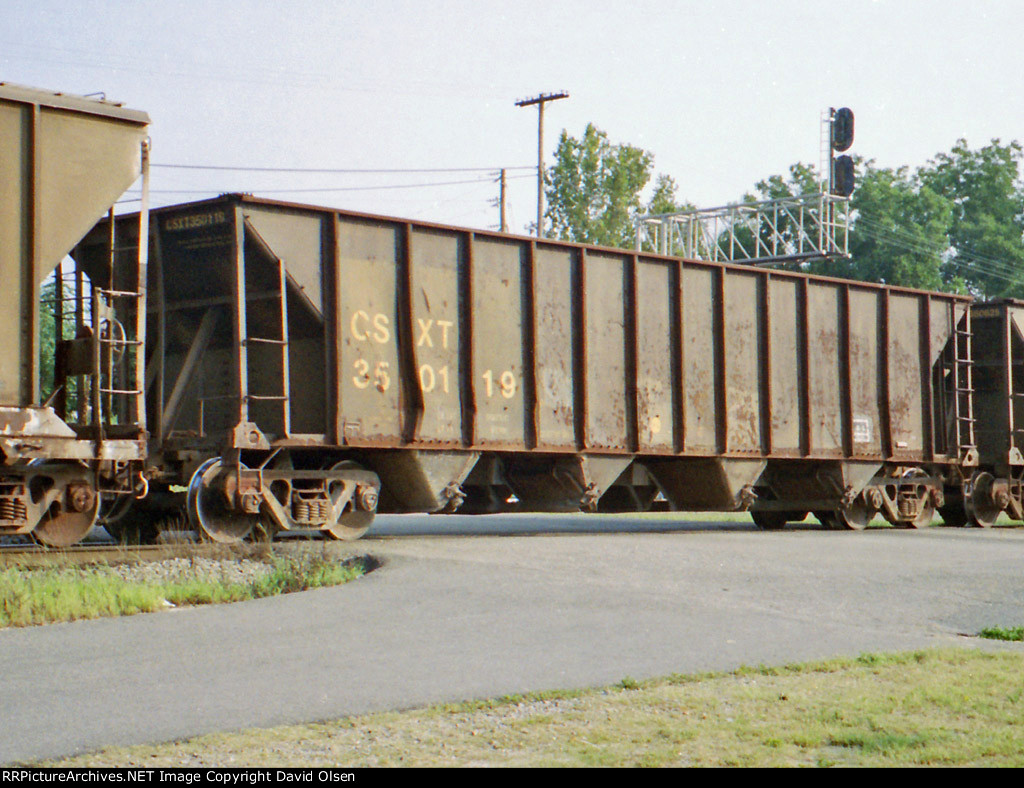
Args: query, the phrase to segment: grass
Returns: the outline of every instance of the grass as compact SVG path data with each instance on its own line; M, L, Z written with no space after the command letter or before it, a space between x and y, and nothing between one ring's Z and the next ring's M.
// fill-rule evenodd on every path
M612 767L663 766L1024 766L1024 652L953 649L860 657L777 668L745 668L729 673L672 676L654 680L624 679L612 687L583 691L549 692L347 718L331 722L211 735L164 745L111 749L46 765L67 766L418 766Z
M1011 628L992 627L984 629L979 632L979 637L996 640L1020 642L1024 641L1024 626Z
M0 571L0 627L23 626L156 611L170 606L193 605L241 601L348 582L369 570L366 559L342 562L314 554L272 558L270 572L247 583L231 582L215 577L194 577L175 582L131 582L120 578L107 566L49 568L37 569L12 568Z

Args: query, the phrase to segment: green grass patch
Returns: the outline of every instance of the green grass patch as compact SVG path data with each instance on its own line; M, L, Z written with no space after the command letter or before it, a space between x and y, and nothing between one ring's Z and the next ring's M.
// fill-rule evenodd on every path
M229 582L226 577L208 576L187 577L170 582L133 582L121 578L108 566L71 567L34 569L12 568L0 571L0 627L24 626L154 611L173 606L234 602L344 583L359 577L371 568L365 559L341 562L325 556L304 554L295 556L269 558L270 572L247 582Z
M1024 653L959 649L876 655L791 666L746 668L725 674L676 675L660 679L625 679L610 687L583 691L547 692L356 717L330 722L206 736L166 745L112 749L47 765L180 767L231 766L514 766L518 767L755 766L1024 766Z
M979 633L979 637L1005 641L1013 641L1020 642L1024 641L1024 626L1011 628L992 627L983 629Z

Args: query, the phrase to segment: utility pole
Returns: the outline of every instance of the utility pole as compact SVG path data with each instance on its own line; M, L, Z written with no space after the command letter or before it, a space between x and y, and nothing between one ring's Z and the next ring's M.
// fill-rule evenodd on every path
M500 175L500 231L504 233L508 231L506 211L507 182L506 177L506 169L502 168Z
M561 91L557 93L542 94L533 98L525 99L515 102L519 108L536 104L538 108L538 172L537 195L537 238L543 238L543 128L544 108L545 102L561 99L568 98L570 94L566 91Z

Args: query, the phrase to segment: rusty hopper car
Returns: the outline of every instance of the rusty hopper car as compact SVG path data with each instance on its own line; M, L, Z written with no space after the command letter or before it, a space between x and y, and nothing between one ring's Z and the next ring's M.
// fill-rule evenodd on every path
M977 462L971 397L968 298L512 236L227 195L218 199L156 210L152 224L146 383L153 451L149 508L175 508L174 485L188 486L186 506L193 524L213 538L230 542L262 529L321 528L343 539L363 534L375 512L544 510L644 511L655 503L678 510L750 510L757 524L772 529L813 512L831 527L862 528L878 511L893 523L916 527L930 521L935 508L960 495L964 476ZM104 240L110 228L101 224L75 254L94 278L108 277ZM117 221L117 234L131 248L136 225L130 216Z
M42 392L40 384L40 350L52 359L52 347L42 348L41 319L40 298L43 285L68 252L146 169L148 116L113 103L47 92L0 83L0 312L5 318L0 324L0 534L31 533L47 545L64 546L80 540L96 521L103 495L115 501L133 494L147 454L141 387L145 249L137 250L127 269L125 291L116 290L103 281L78 278L74 285L54 285L50 305L58 316L55 328L58 356L65 362L59 387ZM132 221L146 228L145 208ZM64 342L63 331L68 323L75 325L70 338ZM67 409L69 390L74 411ZM112 374L115 358L120 375Z
M978 416L977 429L978 466L962 487L956 490L942 513L947 523L990 527L1004 511L1014 520L1024 520L1024 376L1024 302L1008 299L971 305L973 403Z

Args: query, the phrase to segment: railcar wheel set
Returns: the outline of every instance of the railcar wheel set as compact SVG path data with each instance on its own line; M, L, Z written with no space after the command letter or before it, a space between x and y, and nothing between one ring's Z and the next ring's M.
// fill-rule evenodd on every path
M339 539L360 538L380 512L627 511L749 511L757 526L773 531L812 515L828 528L862 530L878 513L897 527L924 527L938 511L948 524L991 526L1001 514L1024 521L1024 301L975 302L967 297L487 232L234 195L148 210L148 116L117 104L0 84L0 174L5 189L0 217L0 310L9 318L0 325L0 534L27 534L52 547L74 544L99 522L119 539L153 539L162 524L186 521L205 538L228 543L289 530L318 530ZM115 217L112 205L142 176L142 210ZM45 362L48 327L53 327L52 365Z

